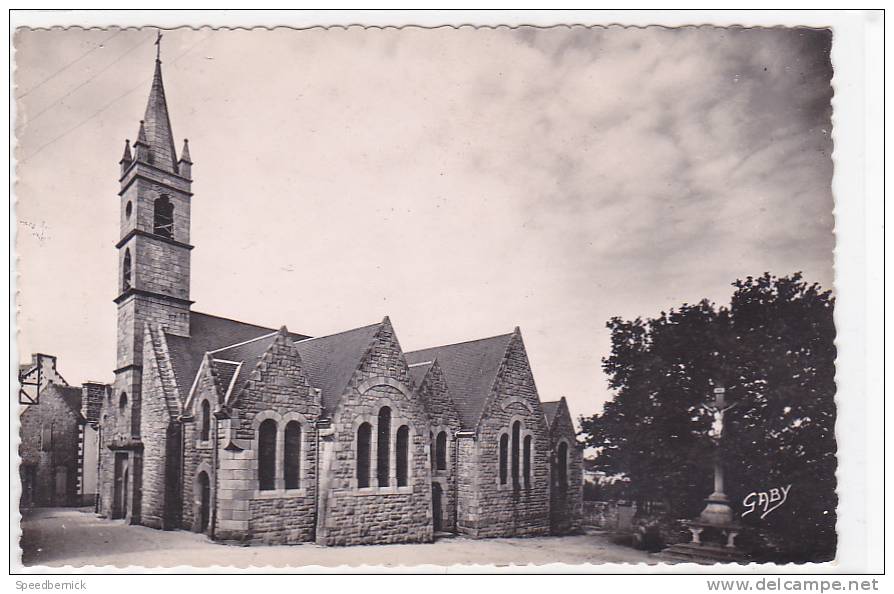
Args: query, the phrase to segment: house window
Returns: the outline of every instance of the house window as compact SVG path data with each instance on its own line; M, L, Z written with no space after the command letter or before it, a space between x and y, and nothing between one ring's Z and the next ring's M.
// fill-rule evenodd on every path
M409 427L403 424L398 430L396 436L396 463L397 485L399 487L406 486L408 482L409 440Z
M382 407L379 412L378 417L377 440L377 474L378 486L385 487L389 485L390 440L391 409L387 407Z
M132 286L132 260L129 248L125 250L122 271L122 290L125 291L129 290Z
M369 423L362 423L358 429L357 434L357 448L356 471L357 484L359 488L369 487L370 479L370 468L371 438L372 428Z
M503 485L507 484L508 476L507 468L508 462L508 457L509 437L505 433L500 436L499 453L499 472L500 484Z
M201 406L201 417L200 440L203 441L208 441L210 438L210 405L208 400L203 400Z
M531 455L532 437L529 435L523 439L523 469L524 485L526 488L530 487L531 481Z
M122 392L119 399L119 412L123 413L126 409L128 401L128 398L126 392Z
M300 487L300 467L301 445L301 431L300 424L296 421L290 421L286 426L284 440L284 458L283 462L285 489L296 489Z
M41 426L40 445L40 450L42 451L49 452L53 450L53 426L52 422L49 426L43 425Z
M512 443L511 452L512 474L513 485L517 487L519 484L519 461L520 431L521 425L520 421L515 421L512 426Z
M128 201L125 208L125 214L127 219L131 218L132 210L133 206L131 201Z
M173 238L174 212L174 206L167 195L163 195L154 201L154 221L153 232L157 235L169 238Z
M271 490L275 489L276 460L276 442L277 426L275 421L271 419L267 419L261 423L258 432L258 472L259 490Z
M436 466L437 470L446 470L447 466L447 434L445 431L441 431L437 436L436 443Z
M568 448L567 443L563 441L558 445L557 464L557 472L556 474L559 487L563 489L567 488L567 474L568 452Z

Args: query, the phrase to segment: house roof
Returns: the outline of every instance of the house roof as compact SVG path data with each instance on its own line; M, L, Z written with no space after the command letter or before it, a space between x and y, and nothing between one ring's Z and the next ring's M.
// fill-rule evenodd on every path
M166 333L166 339L174 373L181 398L184 402L188 395L206 352L222 349L259 337L272 334L275 330L265 327L193 311L190 315L190 337L184 337ZM289 333L293 340L308 338L302 334ZM227 357L215 355L216 358L226 359Z
M322 405L325 412L331 414L337 405L354 372L359 366L363 357L383 322L362 327L327 336L300 340L294 343L298 351L305 369L313 386L321 390Z
M80 420L84 417L81 412L82 402L82 391L81 387L63 386L56 384L51 384L52 387L58 392L60 397L65 403Z
M551 427L553 424L561 404L561 400L557 401L543 402L542 401L541 406L547 421L547 424Z
M409 365L436 360L444 374L463 427L470 430L477 426L505 353L513 333L455 344L434 347L404 354Z

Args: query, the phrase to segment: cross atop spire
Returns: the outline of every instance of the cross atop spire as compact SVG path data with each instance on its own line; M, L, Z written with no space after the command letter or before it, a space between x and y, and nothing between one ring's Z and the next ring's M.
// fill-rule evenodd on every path
M156 62L160 62L160 45L162 37L163 37L159 28L157 31L157 37L154 43L156 46L157 51Z

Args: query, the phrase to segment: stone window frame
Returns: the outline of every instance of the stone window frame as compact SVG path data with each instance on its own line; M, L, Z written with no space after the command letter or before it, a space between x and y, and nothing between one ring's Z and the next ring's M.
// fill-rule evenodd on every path
M352 436L351 442L352 468L356 469L357 443L358 428L364 423L368 423L371 427L369 478L370 486L359 488L355 469L349 479L349 488L354 495L385 495L412 494L415 475L414 468L414 444L417 432L410 418L398 407L393 399L386 397L376 397L376 409L371 414L362 414L355 416L351 426ZM388 407L391 411L389 434L389 484L384 486L379 485L374 463L378 458L378 412L384 407ZM404 425L408 426L407 477L407 486L397 487L397 431ZM376 387L380 385L395 385L379 383L368 387Z
M202 396L196 404L196 408L198 420L195 424L196 430L195 448L198 450L208 450L212 449L213 422L215 422L212 403L208 396ZM208 419L209 425L209 440L201 440L202 433L203 413L202 405L205 401L208 403L209 414L210 418Z
M115 431L117 435L130 437L132 429L131 415L129 414L131 405L131 398L126 390L121 390L115 403Z
M268 499L301 498L307 497L308 472L310 464L308 460L309 446L311 422L304 414L294 411L283 414L272 410L265 410L256 414L252 421L251 456L251 479L254 484L252 499ZM274 485L274 489L268 490L260 490L258 482L258 468L260 463L258 455L259 439L258 433L261 423L270 418L277 423ZM301 430L301 442L299 470L299 489L286 489L284 472L285 428L290 421L297 421Z
M555 444L555 449L553 453L553 461L551 472L555 471L555 475L553 479L554 486L563 491L567 491L570 485L571 465L571 446L566 437L560 437ZM558 472L559 466L559 446L564 443L566 447L565 470L565 482L561 482Z
M451 453L453 449L452 445L455 440L455 435L449 426L445 424L431 426L431 436L432 442L429 448L430 455L432 456L431 462L431 468L432 476L448 476L452 467L453 457ZM437 469L436 457L437 453L436 441L438 436L442 431L446 434L445 453L445 469L441 470Z
M130 248L129 246L125 248L122 260L121 291L128 291L134 287L133 276L133 259Z
M536 456L536 436L533 430L527 427L525 415L513 414L509 418L506 424L496 434L494 446L497 453L496 460L496 469L494 481L498 491L530 491L534 485L534 471ZM518 444L519 474L517 482L512 473L512 426L516 421L520 421L520 427ZM504 485L500 483L500 467L499 452L502 435L507 435L509 446L507 454L507 481ZM525 484L523 473L523 455L524 441L527 436L531 436L531 479L529 483Z
M170 239L174 239L175 214L176 207L170 195L166 193L160 193L153 201L153 220L152 231L154 235Z

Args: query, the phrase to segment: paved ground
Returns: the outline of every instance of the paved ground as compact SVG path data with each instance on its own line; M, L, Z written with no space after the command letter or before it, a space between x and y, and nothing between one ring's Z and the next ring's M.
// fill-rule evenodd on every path
M235 547L213 543L203 536L184 531L161 531L98 518L89 509L45 508L25 512L22 522L23 565L72 566L97 565L159 567L189 565L197 567L219 566L269 566L280 567L313 565L331 567L347 564L353 565L490 564L501 566L516 564L581 563L655 563L647 553L613 543L607 534L593 532L577 536L478 540L456 537L441 539L432 544L419 544L335 547L320 547L315 545Z

